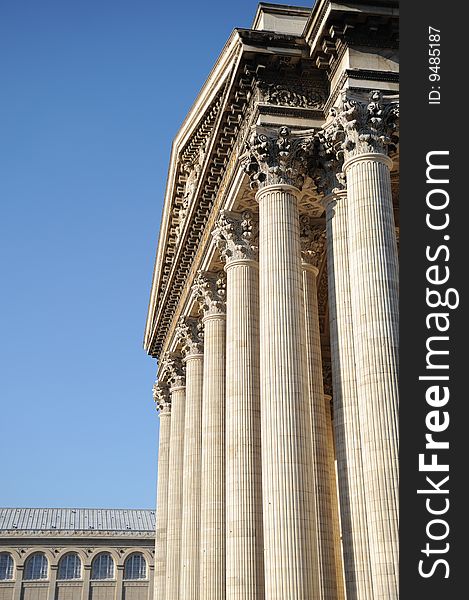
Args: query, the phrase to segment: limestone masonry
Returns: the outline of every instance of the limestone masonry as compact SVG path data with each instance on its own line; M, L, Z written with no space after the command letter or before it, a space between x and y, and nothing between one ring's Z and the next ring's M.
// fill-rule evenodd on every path
M172 151L144 342L145 350L159 361L154 396L160 415L154 600L396 600L398 596L398 200L399 169L398 136L398 2L391 0L338 1L318 0L312 9L260 3L251 29L234 29L175 139Z

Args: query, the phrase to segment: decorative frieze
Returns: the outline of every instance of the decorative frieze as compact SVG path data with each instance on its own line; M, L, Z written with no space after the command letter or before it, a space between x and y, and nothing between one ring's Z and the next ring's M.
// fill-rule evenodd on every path
M225 304L226 292L226 276L224 272L211 273L199 271L196 277L192 289L195 297L205 317L218 314L225 314L226 310Z
M258 254L258 227L253 215L250 211L243 211L241 214L222 210L215 228L212 232L221 256L224 261L228 264L235 260L257 260Z
M291 108L301 108L317 110L321 110L325 104L326 96L325 90L318 86L316 81L314 85L308 84L304 78L284 78L276 80L273 78L261 78L257 84L259 92L259 101L278 106L287 106Z
M183 171L186 175L186 179L184 185L184 190L182 196L182 204L178 211L178 224L175 230L176 237L178 242L182 233L189 208L194 198L195 194L209 146L210 140L209 135L200 146L194 159L193 160L184 162L182 166Z

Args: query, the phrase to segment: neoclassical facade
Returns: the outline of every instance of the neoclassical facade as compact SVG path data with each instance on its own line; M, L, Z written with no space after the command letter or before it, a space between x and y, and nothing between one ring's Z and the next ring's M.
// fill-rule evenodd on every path
M155 530L155 510L93 509L64 509L0 508L0 600L153 600Z
M312 9L260 3L251 29L235 29L174 140L144 341L146 351L158 360L157 379L153 390L160 417L155 559L155 600L396 600L398 596L398 201L398 4L395 0L346 1L318 0Z

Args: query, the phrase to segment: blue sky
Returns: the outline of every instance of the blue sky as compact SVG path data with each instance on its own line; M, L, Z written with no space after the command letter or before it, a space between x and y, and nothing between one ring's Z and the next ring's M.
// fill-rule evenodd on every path
M153 507L155 502L158 422L151 395L156 364L141 348L171 143L177 130L234 26L249 27L258 5L254 0L223 1L101 0L1 0L0 7L0 239L1 292L0 297L0 506ZM313 3L301 0L295 4L309 6Z

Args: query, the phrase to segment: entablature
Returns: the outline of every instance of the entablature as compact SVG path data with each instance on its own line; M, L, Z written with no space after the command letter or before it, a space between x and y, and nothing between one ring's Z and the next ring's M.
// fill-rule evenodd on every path
M220 210L257 210L254 195L239 163L253 130L287 127L293 132L308 131L313 135L325 125L330 108L336 104L342 91L347 88L362 93L375 86L393 94L397 88L398 72L379 68L387 63L379 62L372 68L356 68L362 64L349 53L351 43L356 44L368 27L377 32L368 36L380 48L392 48L396 38L394 25L397 15L397 2L374 2L372 7L360 2L336 3L325 1L317 3L305 28L304 37L267 31L235 29L174 142L145 334L144 347L151 356L158 357L164 352L175 350L172 334L181 314L196 316L197 309L191 298L192 282L198 270L223 268L215 251L211 234ZM317 219L322 218L323 211L315 185L310 179L301 191L300 210ZM318 281L321 293L325 298L327 289L325 269L322 280ZM392 53L383 58L393 61Z

